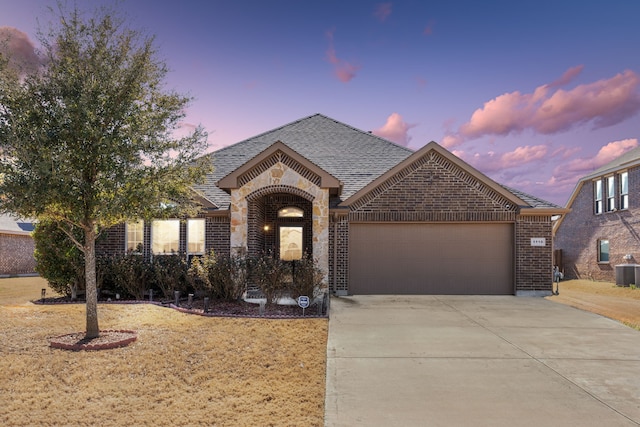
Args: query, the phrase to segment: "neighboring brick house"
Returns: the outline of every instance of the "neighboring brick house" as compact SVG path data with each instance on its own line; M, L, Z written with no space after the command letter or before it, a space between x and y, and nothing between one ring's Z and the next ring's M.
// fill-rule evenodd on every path
M11 215L4 214L0 214L0 276L32 275L35 274L35 266L34 251L35 245L31 233L34 228L34 224L30 221L23 221Z
M255 255L269 250L285 259L297 258L304 252L310 253L324 272L329 289L338 294L516 294L549 295L552 290L552 216L564 212L563 208L498 184L432 141L416 152L317 113L210 154L215 169L204 184L195 188L206 203L200 218L129 224L117 227L100 243L102 250L121 251L138 247L145 254L160 254L175 251L198 254L212 249L219 253L241 252Z
M566 278L580 278L616 282L615 265L640 262L640 148L635 148L588 175L580 179L567 204L571 211L557 222L554 229L555 237L555 249L561 251L562 268Z

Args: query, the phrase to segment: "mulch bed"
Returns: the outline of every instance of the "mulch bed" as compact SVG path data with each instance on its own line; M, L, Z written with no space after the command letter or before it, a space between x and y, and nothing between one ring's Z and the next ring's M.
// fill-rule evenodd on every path
M134 300L110 300L99 300L99 304L151 304L173 308L184 313L212 317L265 318L274 319L317 318L328 317L323 313L319 313L319 307L313 306L304 310L296 305L284 305L272 304L261 308L259 304L250 303L243 300L233 301L212 301L209 305L208 310L204 312L204 301L200 299L193 300L189 307L188 300L181 300L177 307L173 302L166 301ZM99 337L87 339L84 332L78 332L55 337L50 340L50 347L64 350L79 351L105 350L127 346L138 338L135 331L119 330L105 330L100 332ZM36 304L85 304L84 300L72 300L66 297L47 298L31 301Z
M242 300L232 301L215 300L210 302L207 313L204 310L204 301L201 299L194 299L190 307L188 301L185 299L180 301L179 306L174 305L174 301L142 300L100 300L98 304L151 304L173 308L185 313L214 317L235 317L258 318L271 318L275 319L292 318L317 318L327 317L325 306L322 313L319 313L319 307L314 305L304 310L296 305L284 305L272 304L264 307L262 312L259 304L251 303ZM84 304L85 300L81 299L72 301L69 297L58 297L33 300L32 302L36 304Z

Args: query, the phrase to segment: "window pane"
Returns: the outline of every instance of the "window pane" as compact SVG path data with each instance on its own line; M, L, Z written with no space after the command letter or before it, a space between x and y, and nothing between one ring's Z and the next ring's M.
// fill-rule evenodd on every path
M620 178L621 194L628 194L628 173L626 172L620 174Z
M278 211L278 217L294 218L299 218L303 217L304 213L302 209L295 207L286 207L279 210Z
M187 225L187 250L189 254L204 254L205 250L205 219L189 219Z
M280 258L285 261L298 260L302 258L302 249L303 245L302 232L303 231L302 227L296 226L281 226L279 230L280 244Z
M166 254L177 253L179 250L179 229L180 227L179 220L161 220L153 221L152 226L152 250L154 254Z
M598 261L601 262L608 262L609 260L609 241L607 240L599 240L599 256Z
M602 182L603 181L599 180L594 182L595 188L594 187L595 205L595 213L597 214L602 213Z
M620 195L621 193L620 202L620 208L623 209L628 209L628 172L624 172L620 174Z
M126 224L126 252L142 252L142 247L144 243L144 223L141 219L140 221L129 223Z

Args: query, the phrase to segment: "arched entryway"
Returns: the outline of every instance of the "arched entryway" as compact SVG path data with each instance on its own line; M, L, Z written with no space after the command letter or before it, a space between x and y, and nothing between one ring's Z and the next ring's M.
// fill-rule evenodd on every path
M250 255L258 255L264 253L271 253L287 260L296 259L306 253L313 258L313 207L312 200L298 195L274 189L273 193L264 194L264 188L259 195L247 197L248 205L248 234L247 249Z

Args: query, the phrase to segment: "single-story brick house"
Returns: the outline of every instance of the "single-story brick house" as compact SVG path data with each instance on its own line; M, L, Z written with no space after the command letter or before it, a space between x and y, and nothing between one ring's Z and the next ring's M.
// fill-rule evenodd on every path
M36 274L35 269L36 264L34 256L35 245L31 234L34 229L34 222L27 220L23 220L12 215L6 214L0 214L0 276L32 275Z
M615 265L640 262L640 174L640 147L631 150L579 180L566 206L572 210L555 224L555 249L562 251L562 259L560 267L567 278L580 278L616 282Z
M552 216L564 212L563 208L498 184L434 142L414 151L320 114L316 114L221 149L210 155L215 168L204 184L196 187L204 202L203 214L198 218L129 224L116 227L101 246L112 251L140 248L147 255L176 251L199 254L212 249L219 253L244 252L250 254L272 251L285 259L295 259L305 252L312 255L324 272L329 289L337 294L551 294L552 288Z

